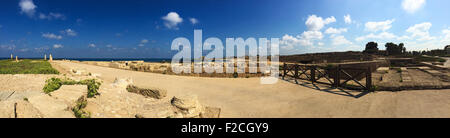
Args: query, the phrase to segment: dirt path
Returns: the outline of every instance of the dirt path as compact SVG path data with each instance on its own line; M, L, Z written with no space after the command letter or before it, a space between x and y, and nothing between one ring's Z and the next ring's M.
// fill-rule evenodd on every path
M444 64L445 67L450 68L450 58L448 57L441 57L447 60L446 61Z
M185 93L192 93L198 95L200 102L207 105L221 107L222 111L221 117L267 117L271 118L286 117L395 117L450 117L450 90L431 90L394 92L379 92L365 95L359 98L349 96L348 93L355 95L360 94L359 92L347 92L335 89L327 90L330 88L323 86L315 86L303 83L300 85L281 80L277 84L269 85L263 85L259 83L259 78L208 78L168 75L140 72L116 69L84 64L61 61L56 61L61 67L68 68L84 69L89 72L101 74L100 78L111 83L116 77L121 78L131 77L137 85L163 88L168 90L168 98Z

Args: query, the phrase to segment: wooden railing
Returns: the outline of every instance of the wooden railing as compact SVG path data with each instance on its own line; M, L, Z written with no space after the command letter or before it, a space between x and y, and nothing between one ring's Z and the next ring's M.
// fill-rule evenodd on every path
M298 83L298 80L305 80L309 81L313 83L318 83L331 85L333 87L338 87L352 89L357 89L364 90L369 92L374 90L372 83L372 73L370 67L364 68L357 68L341 67L340 65L332 66L304 65L306 64L288 64L284 63L282 67L282 78L283 80L287 77L293 78L296 83ZM356 83L356 85L348 84L351 80ZM363 85L362 80L365 77L365 82Z

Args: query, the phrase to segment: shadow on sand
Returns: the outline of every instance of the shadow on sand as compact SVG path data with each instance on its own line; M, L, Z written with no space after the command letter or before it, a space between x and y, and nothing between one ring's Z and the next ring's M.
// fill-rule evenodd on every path
M349 90L345 89L332 87L333 86L317 83L313 83L302 80L297 80L297 81L292 78L285 78L284 81L285 81L303 86L308 88L317 90L323 92L334 94L338 95L351 97L355 98L359 98L369 93L370 92L364 91ZM281 80L283 80L282 78Z

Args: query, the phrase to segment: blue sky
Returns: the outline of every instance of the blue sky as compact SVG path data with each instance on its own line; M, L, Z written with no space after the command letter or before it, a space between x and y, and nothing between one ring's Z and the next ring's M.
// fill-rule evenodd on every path
M407 50L422 50L440 48L450 44L450 19L448 14L450 9L445 6L450 5L449 0L319 0L173 0L67 0L1 0L0 5L0 57L8 57L12 53L24 57L40 57L44 54L52 53L55 57L80 57L89 58L93 57L110 58L114 57L145 58L171 58L177 51L170 51L170 45L172 40L178 37L185 37L193 41L193 35L194 29L203 29L203 40L209 37L217 37L224 41L227 37L253 37L280 38L280 54L287 54L356 50L363 50L366 43L370 41L375 41L379 43L379 48L384 49L385 42L405 43Z

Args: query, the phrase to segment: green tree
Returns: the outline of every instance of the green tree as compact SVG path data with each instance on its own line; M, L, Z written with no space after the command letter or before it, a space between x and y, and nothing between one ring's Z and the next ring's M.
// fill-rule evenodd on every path
M379 49L378 48L378 44L375 42L370 42L366 44L366 47L364 51L363 51L364 53L373 54L377 53Z
M394 43L390 42L385 44L387 54L390 55L400 55L406 53L406 48L405 48L403 43L401 43L398 45Z

